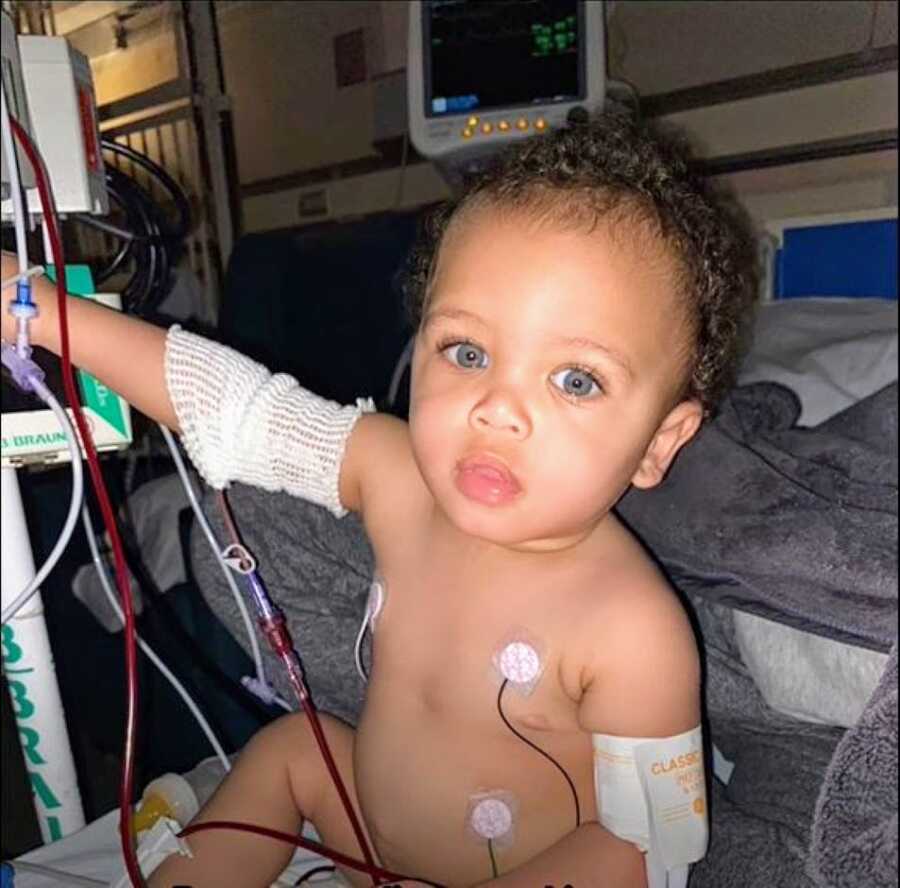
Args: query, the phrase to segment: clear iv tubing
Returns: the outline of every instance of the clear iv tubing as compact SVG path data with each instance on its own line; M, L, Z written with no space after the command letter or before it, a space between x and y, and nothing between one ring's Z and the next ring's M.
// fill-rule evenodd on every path
M17 285L17 296L8 309L16 319L16 350L20 357L27 359L31 355L30 338L30 320L37 315L37 309L32 299L28 265L27 242L25 231L26 207L23 201L20 175L18 165L18 155L15 149L11 120L6 94L7 81L3 80L0 96L0 130L2 130L2 146L8 160L18 266Z
M189 693L148 644L137 634L137 644L148 658L169 682L188 708L208 740L226 773L231 770L231 763L222 746L208 722ZM87 504L83 504L81 509L82 519L92 558L106 596L118 619L124 624L124 616L114 593L107 574L107 569L101 557L95 531L90 516Z
M43 266L38 265L27 268L24 273L18 273L8 278L2 280L1 286L3 290L16 285L21 281L31 279L29 278L43 274L45 270Z
M0 101L3 105L0 109L0 131L2 131L2 148L8 159L12 204L13 204L16 250L18 255L19 277L25 277L28 267L27 244L25 230L25 222L26 212L22 199L22 193L18 162L18 154L15 148L6 93L7 80L3 79L0 94Z
M83 498L83 474L82 459L75 432L65 411L41 379L33 376L28 378L33 390L50 408L64 430L72 462L72 492L68 514L62 530L56 544L41 568L23 590L2 612L0 623L6 624L28 601L39 589L43 582L55 566L70 540L77 520L79 508ZM12 347L4 343L3 349Z
M234 598L247 631L258 684L268 688L268 682L256 633L245 602L233 578L231 570L224 561L221 548L198 500L180 452L170 430L162 425L158 425L168 447L196 518L225 576L226 581ZM272 692L272 701L284 709L290 710L289 704Z

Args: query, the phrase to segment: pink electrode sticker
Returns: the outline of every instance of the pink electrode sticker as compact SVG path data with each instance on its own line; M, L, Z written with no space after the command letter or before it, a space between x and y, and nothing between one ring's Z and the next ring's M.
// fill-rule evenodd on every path
M497 839L505 835L510 831L512 824L512 814L508 805L500 799L487 798L477 803L473 809L471 817L473 829L482 837L486 839Z
M536 649L524 642L512 642L505 647L500 654L498 664L502 675L513 683L522 684L534 681L540 673L540 662Z
M479 842L489 842L498 847L510 846L514 838L514 823L518 806L513 795L506 790L494 790L475 794L470 797L467 814L467 830L472 838Z
M539 644L523 632L518 631L501 642L492 659L495 668L502 678L521 694L527 696L532 692L540 680L544 667L544 663Z

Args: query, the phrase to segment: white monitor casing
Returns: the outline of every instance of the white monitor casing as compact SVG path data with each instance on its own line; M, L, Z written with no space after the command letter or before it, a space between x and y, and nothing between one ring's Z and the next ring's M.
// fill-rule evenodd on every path
M437 162L439 166L465 167L469 162L493 153L518 140L565 126L572 109L583 108L589 115L603 106L606 88L606 77L603 0L581 0L583 32L580 36L583 54L584 96L574 101L520 105L429 117L425 114L427 57L424 47L424 17L427 12L424 0L412 0L409 5L409 20L407 74L408 126L411 142L421 155ZM466 134L468 120L475 113L479 121L474 133ZM527 128L518 129L516 124L520 119L527 121ZM490 133L484 133L482 127L489 124Z

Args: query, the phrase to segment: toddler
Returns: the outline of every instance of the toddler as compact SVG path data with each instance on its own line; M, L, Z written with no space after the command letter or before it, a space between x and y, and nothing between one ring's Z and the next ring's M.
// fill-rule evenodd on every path
M341 408L224 347L175 328L166 331L78 299L69 308L73 359L152 418L179 432L196 467L215 488L236 480L297 494L341 514L359 512L373 548L378 575L370 608L374 648L366 701L357 729L323 715L325 733L379 863L388 870L440 885L632 887L682 879L707 844L698 653L687 616L665 578L612 511L629 486L654 487L730 385L741 325L754 294L749 246L731 214L688 169L686 152L622 113L608 112L587 123L517 144L431 220L407 281L417 320L408 423L374 411L368 401ZM359 859L360 850L304 715L292 714L267 725L243 750L234 769L194 822L233 819L296 833L308 818L327 845ZM239 888L268 885L285 866L293 849L275 840L240 832L210 830L189 836L194 858L169 857L152 876L152 887ZM35 342L58 352L57 312L47 283L36 284ZM371 880L348 868L346 877L360 886ZM3 312L3 336L13 337L12 319ZM16 271L4 256L3 278Z

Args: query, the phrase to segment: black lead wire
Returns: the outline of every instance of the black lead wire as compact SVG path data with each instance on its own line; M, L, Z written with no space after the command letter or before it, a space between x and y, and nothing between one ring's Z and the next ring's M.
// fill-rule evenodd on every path
M502 698L509 680L505 678L502 683L497 698L497 708L500 716L507 728L518 738L550 762L562 775L566 781L571 791L574 803L576 828L581 825L580 806L576 789L573 782L567 772L553 757L519 732L510 722L503 711Z
M487 843L489 852L492 872L492 877L496 879L499 875L492 839L488 839Z
M333 874L337 868L333 865L328 864L315 867L304 873L294 884L294 888L308 882L312 876L328 872Z

